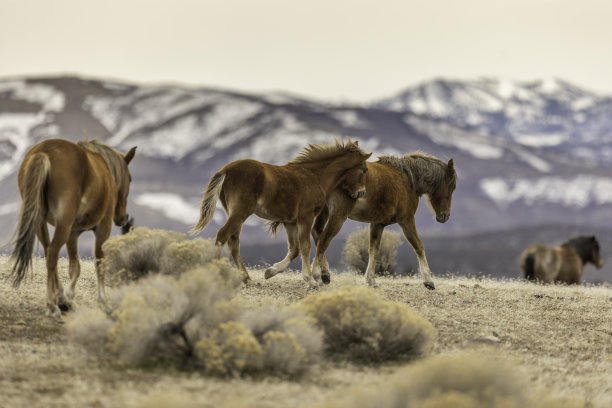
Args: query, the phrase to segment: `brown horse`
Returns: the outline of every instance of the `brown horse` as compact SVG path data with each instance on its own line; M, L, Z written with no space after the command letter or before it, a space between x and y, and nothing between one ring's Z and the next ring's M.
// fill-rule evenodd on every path
M355 197L363 195L363 180L366 169L365 162L372 154L363 152L358 146L358 142L353 142L349 139L346 143L337 142L331 145L309 145L293 160L282 166L271 165L253 160L239 160L228 164L213 176L207 187L202 201L200 221L192 228L192 234L201 231L207 225L213 216L217 201L219 198L228 216L226 223L217 233L216 244L220 247L227 243L235 263L243 272L243 278L246 283L250 278L239 253L239 237L242 225L250 214L254 214L265 219L284 223L296 241L290 241L290 248L297 250L298 244L302 258L302 277L313 287L319 286L312 276L310 265L310 235L314 219L324 206L328 194L340 185L347 189L347 180L361 179L362 183L349 192Z
M15 287L19 286L31 264L35 237L39 238L45 252L47 272L47 304L50 314L57 315L71 307L80 270L77 246L79 235L84 231L93 230L95 237L95 252L98 287L98 301L102 306L105 302L104 278L99 266L102 256L102 245L110 235L113 220L117 226L125 225L129 218L126 209L131 177L127 166L135 155L135 146L125 155L98 141L82 141L76 144L67 140L51 139L37 144L26 155L18 172L18 184L23 202L20 214L15 248L12 256L15 262L12 271ZM69 274L72 283L66 294L58 278L57 263L60 249L66 243L69 259ZM47 222L56 228L50 241Z
M457 177L452 158L446 163L432 156L418 152L399 157L391 156L381 156L377 162L367 162L366 194L363 198L355 199L350 197L341 189L334 190L328 197L325 208L317 218L313 230L313 236L317 244L313 268L314 277L326 283L330 282L329 268L325 253L332 239L340 230L347 218L358 221L370 223L369 261L366 271L366 281L371 286L376 286L374 274L384 227L398 223L417 255L421 275L427 288L435 289L423 244L417 233L414 216L421 196L425 194L438 222L444 223L450 218L452 194L456 187ZM266 275L267 279L281 271L279 262ZM272 233L279 225L273 223L270 228ZM293 232L287 229L288 235Z
M558 282L570 284L580 284L582 279L583 271L585 264L590 262L598 268L603 267L603 261L600 256L599 249L599 244L594 236L577 236L569 240L558 247L553 247L538 243L530 245L522 254L520 258L520 265L523 271L524 277L528 280L539 281L545 283Z

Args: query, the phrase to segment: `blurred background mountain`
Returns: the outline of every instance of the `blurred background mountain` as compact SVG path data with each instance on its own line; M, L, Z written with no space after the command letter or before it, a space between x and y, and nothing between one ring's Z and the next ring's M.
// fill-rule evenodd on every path
M0 240L8 253L20 202L15 176L25 152L38 141L56 137L74 140L97 138L125 152L137 144L137 155L131 167L133 180L128 207L137 225L187 232L198 219L201 195L211 176L225 164L236 159L249 158L275 164L287 163L308 143L329 143L347 136L359 140L361 147L378 155L423 151L443 159L454 158L459 179L449 223L437 225L423 199L417 214L417 227L425 245L433 274L489 275L497 277L519 277L518 257L521 251L535 240L556 245L577 234L595 234L600 242L605 261L612 248L612 227L609 222L612 206L612 97L599 95L559 79L516 82L491 78L466 81L437 79L410 87L395 95L367 104L327 103L285 93L252 94L220 89L138 85L67 76L38 78L30 77L0 79ZM274 239L267 237L262 220L252 215L244 225L240 240L245 261L251 265L275 262L284 257L286 249L284 233ZM358 225L350 220L327 251L332 268L345 269L339 258L346 236ZM409 272L418 264L410 246L404 240L398 255L400 272ZM599 270L587 266L584 279L589 282L612 281L612 261ZM226 217L219 205L213 221L201 235L212 238ZM84 233L80 253L91 253L91 236ZM291 265L299 269L299 258Z

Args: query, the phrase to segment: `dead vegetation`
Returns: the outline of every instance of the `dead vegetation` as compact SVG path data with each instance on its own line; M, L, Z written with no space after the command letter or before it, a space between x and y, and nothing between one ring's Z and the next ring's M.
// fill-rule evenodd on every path
M333 405L354 395L369 395L395 385L397 376L412 376L422 363L431 372L434 386L440 369L429 365L433 357L443 358L458 351L473 351L509 361L512 372L503 371L501 379L517 378L525 385L521 395L525 398L542 395L542 402L552 397L562 399L567 406L607 407L612 404L612 290L606 287L542 286L514 281L477 280L461 278L436 279L436 291L425 291L419 278L379 278L379 292L383 297L406 305L431 323L437 333L433 346L426 356L416 361L375 364L354 363L344 358L322 359L307 370L298 380L256 375L229 379L192 371L184 371L172 366L120 367L93 358L83 347L70 341L65 321L58 321L45 316L44 296L46 285L44 261L35 258L33 277L26 279L18 290L13 289L7 279L10 269L9 258L1 256L0 264L0 407L77 407L88 406L111 407L212 407L235 406L268 407ZM268 298L281 305L291 305L312 294L298 274L286 273L266 282L261 271L252 271L253 285L238 290L239 299L255 308L275 308ZM76 300L79 310L96 307L96 288L93 262L84 261ZM352 285L363 286L362 277L351 274L337 274L331 285L321 289L322 293ZM277 323L247 318L239 323L250 331ZM59 264L62 281L67 285L67 260L61 259ZM465 402L467 397L453 393L447 401ZM282 343L280 336L268 341ZM119 289L109 288L111 294Z

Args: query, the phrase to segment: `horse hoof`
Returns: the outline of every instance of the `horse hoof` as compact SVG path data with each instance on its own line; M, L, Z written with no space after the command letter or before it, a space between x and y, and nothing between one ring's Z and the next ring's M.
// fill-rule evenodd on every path
M330 284L331 280L330 274L322 274L321 277L322 282L325 284Z
M61 303L57 305L59 306L58 307L61 312L66 312L71 310L72 309L72 305L68 303Z
M274 276L273 269L271 268L269 268L265 270L265 274L264 275L265 279L268 279Z
M428 289L431 290L435 290L435 284L432 282L424 282L424 286Z

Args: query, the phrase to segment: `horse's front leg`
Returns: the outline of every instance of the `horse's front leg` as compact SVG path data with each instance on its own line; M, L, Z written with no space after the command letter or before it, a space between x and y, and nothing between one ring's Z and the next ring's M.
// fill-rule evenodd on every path
M283 223L287 234L288 246L288 251L286 257L281 261L276 263L270 267L265 271L265 279L269 279L277 274L285 271L293 259L297 257L299 253L299 249L298 230L297 225L293 223Z
M406 222L399 223L402 229L406 238L413 248L419 263L419 270L426 288L431 290L435 289L435 285L432 279L431 272L427 260L423 243L419 237L416 228L414 218Z
M304 279L309 285L312 288L317 288L320 286L313 277L310 265L310 237L314 216L312 217L306 217L298 220L297 224L299 245L302 262L302 275Z
M69 274L71 281L70 286L66 294L67 299L71 302L74 298L75 294L75 290L78 279L80 275L80 265L78 253L78 239L80 234L81 233L73 230L70 234L67 243L67 249L69 260Z
M365 274L366 281L369 286L373 287L377 287L375 279L375 271L380 249L384 227L384 225L380 224L370 224L370 236L369 240L368 263Z
M102 310L108 313L110 310L108 306L105 288L105 272L101 265L102 259L104 255L102 248L103 243L109 238L112 227L112 221L110 217L99 224L98 224L94 230L95 242L95 265L97 280L98 297L97 300L99 305Z
M331 280L330 277L329 266L325 254L333 238L337 235L347 218L347 216L343 214L331 214L324 229L320 235L316 243L316 251L313 266L313 275L314 279L325 284L329 284Z

